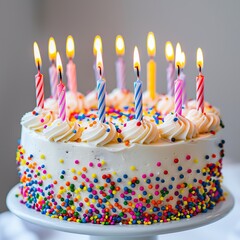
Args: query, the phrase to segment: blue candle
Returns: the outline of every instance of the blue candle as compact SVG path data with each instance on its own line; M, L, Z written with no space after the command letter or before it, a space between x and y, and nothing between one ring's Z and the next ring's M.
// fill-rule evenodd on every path
M140 61L139 56L138 49L135 45L134 52L134 68L136 71L137 75L137 79L134 83L134 92L135 110L135 119L139 121L142 121L142 82L139 78L140 66Z

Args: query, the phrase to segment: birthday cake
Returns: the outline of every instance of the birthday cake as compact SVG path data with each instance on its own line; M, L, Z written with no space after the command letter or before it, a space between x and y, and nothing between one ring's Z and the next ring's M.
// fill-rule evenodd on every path
M221 186L222 178L222 159L224 155L224 140L218 140L217 133L223 125L220 119L219 110L204 101L204 111L197 110L198 103L194 100L188 101L181 113L176 113L176 102L172 96L158 94L158 100L151 107L147 102L142 105L142 118L138 119L136 115L137 103L130 91L116 89L106 97L104 120L102 122L99 113L101 108L95 108L99 99L99 88L85 97L79 93L66 92L65 118L60 114L61 104L52 98L45 100L45 105L36 107L33 111L25 114L21 120L22 128L21 141L17 151L17 159L20 181L18 198L27 207L53 218L75 222L111 225L118 224L146 224L159 223L193 217L198 214L206 212L214 207L219 201L224 200L224 194Z

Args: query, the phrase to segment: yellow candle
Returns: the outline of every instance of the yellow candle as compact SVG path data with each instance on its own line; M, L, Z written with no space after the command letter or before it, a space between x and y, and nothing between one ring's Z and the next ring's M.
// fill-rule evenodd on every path
M147 46L148 54L150 58L149 62L147 64L147 89L149 93L150 98L153 99L155 98L156 94L156 63L153 58L154 58L156 51L156 47L154 34L151 32L148 33L147 42Z

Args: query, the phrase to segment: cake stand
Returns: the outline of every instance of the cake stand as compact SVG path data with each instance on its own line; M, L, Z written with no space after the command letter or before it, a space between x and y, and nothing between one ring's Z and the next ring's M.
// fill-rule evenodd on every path
M214 222L224 217L230 212L234 205L234 197L225 187L223 191L228 193L225 201L218 203L214 209L210 210L206 213L202 213L190 219L183 219L179 221L174 221L166 223L158 223L150 225L115 225L111 226L101 225L96 225L88 223L84 224L82 223L68 222L57 219L53 219L49 216L43 215L39 212L28 209L23 203L22 205L16 195L18 192L18 185L16 185L8 194L6 202L10 211L19 217L29 222L45 227L56 230L80 234L90 235L90 240L111 240L109 239L120 240L128 239L131 240L152 240L157 239L157 235L171 233L188 230L206 225Z

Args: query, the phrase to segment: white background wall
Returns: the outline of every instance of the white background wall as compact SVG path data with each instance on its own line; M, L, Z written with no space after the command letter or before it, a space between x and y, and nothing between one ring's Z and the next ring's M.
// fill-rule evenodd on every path
M22 114L33 109L35 105L34 81L35 67L33 59L32 46L34 40L38 41L43 61L43 71L45 75L46 97L49 93L48 75L47 73L49 64L47 52L48 37L54 36L64 64L66 64L65 49L65 42L68 34L72 34L75 40L76 50L75 60L77 68L79 90L84 93L93 88L95 83L92 68L93 61L92 50L93 39L96 34L101 34L103 41L103 57L107 82L107 90L109 91L115 87L115 71L114 67L115 55L114 43L116 35L121 33L124 37L126 46L127 78L127 86L132 90L135 77L132 68L132 59L134 44L139 46L142 69L141 77L144 82L146 77L145 66L147 60L146 39L148 31L153 31L156 36L158 73L157 88L159 92L166 92L165 70L167 65L164 54L164 43L169 40L176 44L179 40L186 55L187 60L186 71L189 97L195 97L195 78L197 71L195 64L196 47L202 47L204 55L205 65L203 71L206 80L205 91L206 99L221 109L222 115L226 128L223 134L226 141L226 152L228 159L239 161L240 150L239 145L240 128L239 123L240 115L239 111L240 97L239 93L240 85L240 46L240 0L234 0L200 0L163 1L157 0L123 0L119 1L105 0L98 1L62 0L45 0L40 1L24 0L0 0L0 109L1 117L0 128L1 138L0 151L1 155L0 164L0 210L5 210L5 196L8 190L18 181L15 160L15 151L20 133L19 122Z

